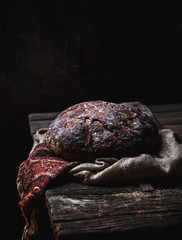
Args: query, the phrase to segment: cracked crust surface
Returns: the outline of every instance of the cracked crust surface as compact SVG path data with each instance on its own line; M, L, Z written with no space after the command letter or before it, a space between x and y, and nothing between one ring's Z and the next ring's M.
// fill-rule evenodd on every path
M156 151L159 139L157 127L150 117L139 110L135 110L129 107L123 105L97 100L99 101L90 101L77 104L61 112L51 124L47 133L46 134L46 141L48 148L56 154L67 160L71 161L75 160L83 162L88 161L93 161L99 157L113 157L118 158L138 155L141 153L152 153Z

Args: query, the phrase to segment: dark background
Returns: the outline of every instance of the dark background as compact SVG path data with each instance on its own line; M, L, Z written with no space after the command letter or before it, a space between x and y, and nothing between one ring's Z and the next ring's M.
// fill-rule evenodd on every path
M76 103L88 100L95 100L99 99L114 102L133 101L137 100L145 104L162 104L182 102L181 86L182 68L182 8L177 1L151 1L81 0L18 0L6 0L0 6L0 130L2 173L7 174L2 179L2 194L7 213L4 219L5 225L10 229L14 227L13 231L7 230L7 234L13 234L15 239L20 239L24 222L17 204L19 200L16 188L16 177L20 163L25 160L30 150L32 143L29 131L28 120L28 113L39 112L60 111Z

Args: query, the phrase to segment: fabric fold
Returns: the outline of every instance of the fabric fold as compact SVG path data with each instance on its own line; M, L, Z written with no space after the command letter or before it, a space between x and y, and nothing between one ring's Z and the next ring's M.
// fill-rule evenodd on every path
M21 200L19 203L21 210L26 222L26 226L25 226L22 238L23 240L27 240L31 238L31 236L35 235L38 229L36 222L34 218L34 210L44 195L44 193L47 188L49 184L59 177L64 177L64 175L68 173L70 169L78 164L78 162L68 162L56 156L52 155L52 154L47 147L46 144L41 142L41 143L35 145L34 149L31 152L27 160L26 160L20 165L17 180L17 187Z
M175 132L169 129L163 129L159 131L161 143L160 149L158 155L142 154L138 156L134 157L127 157L119 159L109 158L101 158L96 159L94 163L84 163L77 166L71 169L70 173L77 177L82 179L84 183L89 184L103 183L112 182L124 182L128 181L144 179L144 178L151 179L157 179L169 177L178 177L182 176L182 144L178 143Z

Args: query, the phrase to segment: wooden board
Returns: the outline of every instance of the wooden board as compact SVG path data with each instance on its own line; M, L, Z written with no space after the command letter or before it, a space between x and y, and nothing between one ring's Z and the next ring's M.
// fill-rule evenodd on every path
M143 192L139 186L140 185L111 187L107 186L91 186L75 183L69 183L46 191L46 202L53 231L56 239L62 239L62 236L68 236L77 234L81 235L93 233L105 233L122 232L127 230L142 229L152 229L156 228L160 229L165 227L182 226L182 185L177 186L155 186L154 190L147 185L142 189L147 191ZM149 106L149 107L157 119L164 128L170 128L177 132L182 140L182 104L170 104L166 105L159 105ZM47 128L55 117L60 113L58 111L53 113L38 113L29 115L29 120L31 135L33 136L39 128Z
M169 187L167 188L157 188L153 191L146 192L142 192L140 188L136 186L110 187L96 187L75 183L71 183L66 185L46 191L46 198L53 230L56 237L56 239L62 239L62 236L66 235L96 233L107 233L123 231L127 230L153 228L182 225L182 187L176 188Z

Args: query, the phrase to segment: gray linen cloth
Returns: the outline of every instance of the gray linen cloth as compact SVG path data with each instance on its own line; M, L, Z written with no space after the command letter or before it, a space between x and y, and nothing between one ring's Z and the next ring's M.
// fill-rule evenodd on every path
M84 163L77 166L69 171L76 177L82 178L84 183L91 184L99 183L116 182L124 182L133 180L148 179L158 179L168 177L178 177L182 176L182 145L177 140L174 131L167 129L160 129L159 133L161 140L161 146L157 156L148 154L141 154L135 157L127 157L119 159L113 158L100 158L96 159L94 163Z

